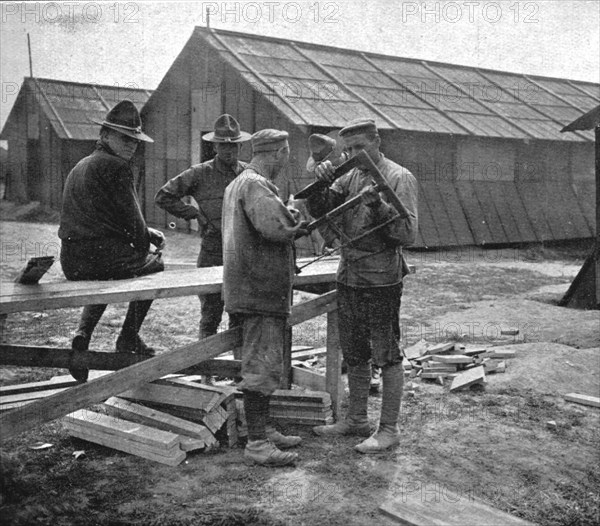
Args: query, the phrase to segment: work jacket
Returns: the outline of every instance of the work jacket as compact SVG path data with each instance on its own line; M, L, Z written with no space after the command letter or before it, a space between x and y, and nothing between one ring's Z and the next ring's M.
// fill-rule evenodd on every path
M388 202L386 197L382 194L382 202L377 206L371 207L361 203L333 219L346 237L340 240L342 244L340 263L336 277L337 281L347 286L361 288L394 285L402 281L402 267L401 263L402 247L413 243L417 232L417 203L418 193L416 180L409 170L382 156L376 166L390 187L400 199L409 212L409 216L403 219L398 218L387 225L353 243L347 244L348 239L354 239L393 217L396 211ZM374 182L367 171L355 168L338 179L328 188L308 198L307 205L309 212L315 217L319 217L359 194L361 190Z
M239 161L233 167L224 163L217 157L211 160L191 167L167 182L157 193L155 197L155 204L174 216L188 220L197 219L199 223L201 240L201 247L197 263L197 267L218 266L223 264L222 253L222 246L221 223L224 189L246 168L247 164ZM198 203L199 209L181 199L186 196L191 196Z
M294 226L296 221L279 197L277 187L249 165L225 190L222 222L224 267L223 284L223 295L226 311L230 313L253 313L278 316L285 316L290 314L292 284L294 268L293 253Z

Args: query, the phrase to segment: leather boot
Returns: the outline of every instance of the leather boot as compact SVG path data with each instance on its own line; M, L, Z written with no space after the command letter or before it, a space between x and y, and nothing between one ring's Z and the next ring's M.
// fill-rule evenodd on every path
M269 440L278 448L285 449L298 446L302 441L301 437L292 435L284 435L279 432L272 426L266 426L266 435Z
M400 434L398 426L398 422L403 386L404 373L402 363L384 366L382 370L382 381L383 387L381 412L379 428L375 434L356 446L355 450L361 453L372 453L382 451L399 444L400 442Z
M71 348L71 365L69 368L69 372L77 382L82 383L87 381L89 373L89 368L77 366L77 360L76 353L84 352L88 350L90 341L94 330L107 307L107 304L98 304L96 305L89 305L84 307L76 333L72 341Z
M312 431L319 436L342 436L346 435L365 436L369 436L371 432L368 420L367 410L369 390L371 375L371 368L370 363L366 363L355 366L348 366L349 402L348 414L345 421L341 421L331 425L315 426Z
M149 356L153 356L156 352L153 348L148 346L139 336L139 331L153 300L135 301L130 303L122 329L116 343L116 352L132 353Z
M293 452L284 452L278 449L269 439L261 440L249 441L245 448L244 455L246 460L263 466L274 467L280 467L289 465L295 463L298 458L298 454Z

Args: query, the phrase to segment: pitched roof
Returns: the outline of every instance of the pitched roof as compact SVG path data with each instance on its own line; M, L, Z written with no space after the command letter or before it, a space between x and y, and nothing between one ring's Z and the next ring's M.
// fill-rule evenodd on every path
M565 136L559 130L581 114L596 106L600 100L600 84L527 75L377 54L262 36L196 27L193 37L212 47L254 88L267 97L293 124L338 128L354 118L373 117L379 128L499 138L583 141L593 141L593 133L583 131Z
M40 107L50 122L57 135L63 139L86 140L95 140L98 136L98 125L93 123L91 119L102 121L110 109L118 102L123 99L130 99L140 111L151 95L151 91L143 89L115 86L71 82L31 77L26 77L17 99L3 129L3 134L21 97L28 101L35 101Z

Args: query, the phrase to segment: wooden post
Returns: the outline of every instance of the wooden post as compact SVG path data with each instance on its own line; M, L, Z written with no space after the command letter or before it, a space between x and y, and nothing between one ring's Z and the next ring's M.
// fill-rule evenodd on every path
M292 344L292 327L288 322L285 329L283 351L283 368L280 383L280 389L290 389L292 380L291 354Z
M326 391L331 394L333 412L336 419L340 418L340 411L343 394L343 385L341 381L341 351L339 343L338 318L338 312L337 309L327 313L327 341L326 345L327 349L326 360Z

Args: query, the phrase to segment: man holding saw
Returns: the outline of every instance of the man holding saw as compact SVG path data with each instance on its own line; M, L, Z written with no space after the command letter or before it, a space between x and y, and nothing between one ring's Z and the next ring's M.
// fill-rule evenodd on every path
M342 243L341 256L337 277L340 343L344 360L348 364L349 406L347 418L335 424L315 427L314 432L321 436L355 435L368 438L354 448L361 453L378 452L397 445L400 441L398 422L403 383L403 372L400 342L399 310L403 276L402 247L413 243L417 230L417 181L408 170L388 159L380 151L381 140L373 120L364 119L354 121L338 132L351 159L364 149L368 160L335 180L335 167L328 160L315 167L316 178L322 189L307 197L307 207L312 216L320 217L359 195L359 204L345 210L336 223L344 237L355 241ZM377 431L372 436L367 416L367 406L371 373L371 363L381 367L383 385L381 414ZM382 176L388 188L382 197L379 189L372 184L374 175Z

